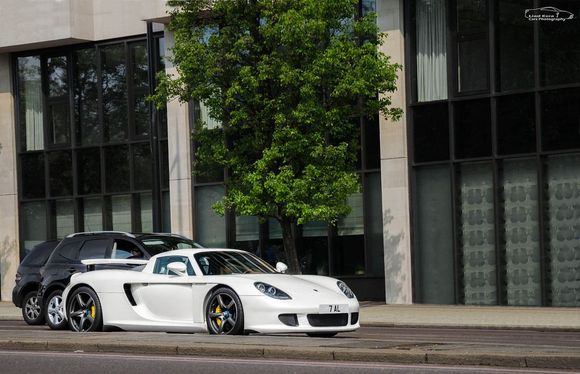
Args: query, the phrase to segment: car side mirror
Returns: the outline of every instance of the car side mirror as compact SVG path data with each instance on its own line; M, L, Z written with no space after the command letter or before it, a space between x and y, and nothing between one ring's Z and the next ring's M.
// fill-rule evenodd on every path
M285 273L287 271L288 267L285 263L281 262L277 262L276 267L276 271L280 273Z
M169 276L171 272L172 273L179 276L187 276L187 267L185 263L176 261L177 262L172 262L167 265L168 274Z

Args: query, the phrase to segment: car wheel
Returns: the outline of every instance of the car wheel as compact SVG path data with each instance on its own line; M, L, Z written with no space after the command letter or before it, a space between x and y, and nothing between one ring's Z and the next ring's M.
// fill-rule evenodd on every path
M44 315L42 312L42 309L38 302L37 291L31 291L26 294L23 299L22 306L22 315L25 322L30 325L39 325L43 324L45 320Z
M228 288L223 287L216 290L212 293L206 308L206 317L208 330L210 334L234 335L239 335L243 333L243 325L244 317L242 305L240 299L234 291Z
M69 323L69 325L72 331L79 332L100 331L102 328L102 311L100 302L97 295L91 288L85 287L81 287L77 289L70 295L67 308Z
M47 301L45 305L45 319L47 324L51 329L56 330L60 330L66 328L66 322L64 318L64 311L62 307L62 290L55 290L48 296Z
M335 337L333 336L337 335L337 332L321 332L319 333L308 333L306 334L310 337L327 338Z

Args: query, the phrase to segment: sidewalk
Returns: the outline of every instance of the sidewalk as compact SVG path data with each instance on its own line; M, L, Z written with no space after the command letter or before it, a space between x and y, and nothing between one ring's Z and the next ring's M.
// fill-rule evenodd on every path
M450 365L476 365L501 367L569 369L580 370L580 309L564 308L532 308L408 305L389 305L362 302L361 320L362 326L385 326L384 334L389 335L389 327L454 327L499 329L546 330L546 337L567 335L570 343L563 346L554 346L549 343L532 345L521 343L499 343L491 344L484 342L460 343L452 340L429 341L409 336L402 340L362 340L354 334L348 334L331 339L311 338L300 336L252 335L248 336L212 336L205 334L180 334L116 332L79 334L68 331L52 331L46 328L24 330L8 328L0 330L0 350L76 351L139 354L238 357L255 358L377 362ZM20 310L7 302L0 302L0 320L21 320ZM530 332L522 331L512 333L527 336Z

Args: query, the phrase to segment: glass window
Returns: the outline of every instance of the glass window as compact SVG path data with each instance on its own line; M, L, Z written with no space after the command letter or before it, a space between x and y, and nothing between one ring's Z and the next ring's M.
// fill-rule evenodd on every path
M102 259L106 258L106 254L110 241L109 239L96 239L94 240L89 240L85 241L79 252L79 260L92 259Z
M259 221L257 217L253 216L235 216L236 227L235 225L236 233L236 248L243 249L252 252L257 253L259 244Z
M534 0L499 0L498 7L498 22L496 29L499 36L497 48L498 54L498 62L499 86L502 91L530 88L534 86L534 22L531 22L523 16L526 10L534 8L533 4Z
M165 189L169 189L169 173L170 175L169 166L168 141L160 141L159 144L159 148L161 164L160 170L161 178L161 187Z
M165 232L171 232L171 211L170 196L170 192L167 191L162 193L163 207L163 226L162 230Z
M423 162L449 160L449 129L448 106L447 102L440 104L435 104L418 106L413 108L413 130L414 152L414 162Z
M144 42L134 43L129 45L129 50L131 62L132 86L133 95L130 112L134 113L134 136L148 136L150 127L149 110L149 104L145 98L149 95L148 68L148 61L146 45Z
M538 198L536 164L534 160L505 160L503 166L503 186L505 254L505 269L507 289L507 305L516 305L541 306L540 268L540 253L538 215Z
M139 190L147 189L151 189L152 185L152 163L151 148L149 143L135 145L133 148L134 184L134 189Z
M30 56L28 57L21 57L17 59L18 69L19 111L20 132L21 140L21 149L25 151L41 150L44 149L44 141L43 114L41 72L40 56Z
M195 222L196 230L196 235L195 239L207 247L226 247L225 238L226 228L225 221L225 217L219 215L212 209L212 205L223 198L225 192L223 185L217 186L195 187L195 210L196 218Z
M48 153L49 171L49 187L51 196L69 196L73 194L72 156L71 151L60 151L56 152L52 152Z
M497 121L498 153L503 155L535 152L536 148L535 102L534 95L531 94L527 95L513 95L497 98Z
M83 220L84 226L83 231L103 231L102 202L101 198L86 198L82 200L83 216Z
M415 287L418 299L421 303L432 304L455 304L454 277L452 199L450 173L447 165L422 167L416 169L416 181L417 195L416 208L417 220L416 248L414 255L416 287ZM401 265L396 263L391 265L395 269ZM400 239L394 234L393 240Z
M45 197L45 177L44 154L40 153L34 153L30 154L23 154L21 157L21 174L22 184L21 182L22 190L22 197L27 198L38 198Z
M379 117L374 117L364 121L365 143L366 169L380 169L380 144L379 121Z
M170 273L167 267L170 263L175 262L181 262L186 264L187 274L191 276L191 275L195 275L193 268L190 262L188 257L182 256L165 256L157 259L155 265L153 272L154 274L173 275L177 274Z
M46 218L46 206L44 202L21 203L21 238L24 248L22 249L26 252L32 249L36 245L47 240L48 238Z
M75 232L74 211L74 204L73 200L67 199L69 200L57 200L55 204L56 238L63 238L68 235Z
M302 242L298 249L298 254L301 270L305 274L309 274L328 275L328 226L326 222L316 222L308 222L302 226L302 233L303 235Z
M580 306L580 248L579 244L580 234L580 156L575 155L548 157L546 178L547 186L547 232L549 233L547 253L548 259L549 285L549 300L553 306L561 306L576 307Z
M153 209L152 193L143 193L139 195L140 205L140 212L141 232L153 232ZM170 233L170 230L166 231Z
M130 175L129 152L129 146L124 145L114 147L104 148L105 160L105 170L106 188L107 192L124 192L130 190Z
M132 232L131 215L131 195L119 195L117 196L112 196L111 199L112 225L112 229L117 231Z
M465 304L495 305L497 303L496 280L496 265L495 242L494 207L492 169L490 164L464 164L460 166L459 216L461 249L463 261L463 273Z
M580 46L577 40L580 33L580 22L577 21L580 16L580 2L573 0L542 0L540 3L542 7L554 7L558 10L547 10L541 13L548 16L557 17L563 21L558 22L538 21L539 30L540 66L541 80L543 85L553 85L580 82Z
M445 0L418 0L416 3L416 53L417 75L417 96L419 102L447 99L447 93L448 89L447 82L447 20Z
M455 152L457 158L470 158L491 156L491 132L490 105L489 100L474 100L472 101L464 101L455 103L454 107L455 113L455 124L454 128L455 134Z
M351 208L351 212L345 217L338 220L337 227L337 232L338 236L335 239L335 247L333 252L334 264L334 273L342 275L363 275L366 273L365 260L364 223L363 193L354 193L348 199L348 203Z
M381 175L378 173L370 173L365 176L366 180L365 187L365 218L366 222L365 233L366 246L365 253L367 258L366 265L366 275L384 277L384 252L383 247L384 239L383 235L384 225L389 221L383 219L381 181ZM390 235L388 239L396 240L398 235Z
M104 47L100 49L101 55L102 93L103 121L105 128L106 139L111 142L121 141L127 139L127 93L126 72L125 49L123 44L118 44Z
M66 56L47 57L47 71L48 93L47 98L48 126L50 133L50 140L51 144L66 144L70 142L69 98L68 93L68 65Z
M101 142L102 135L102 131L98 116L98 99L96 55L96 48L79 50L75 52L75 61L74 100L75 116L77 123L77 144L87 145L88 144L97 144Z
M487 0L457 0L456 4L457 10L456 16L457 32L457 66L458 92L467 92L484 90L488 88L488 78L489 54L487 36L488 29L487 4Z
M77 152L77 173L79 194L86 194L101 193L101 173L100 150L97 148L92 148L90 149L82 149Z
M580 147L580 132L579 128L580 124L580 89L569 89L544 92L541 96L542 108L542 148L547 151L563 149L574 149Z

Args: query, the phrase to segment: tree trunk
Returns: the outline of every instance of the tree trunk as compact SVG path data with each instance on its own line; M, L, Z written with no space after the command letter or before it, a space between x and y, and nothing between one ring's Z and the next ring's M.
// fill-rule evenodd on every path
M295 222L292 222L289 218L285 218L281 220L284 248L287 260L287 264L289 268L289 272L293 274L301 274L301 269L298 257L297 246L298 241L300 238L300 231Z

